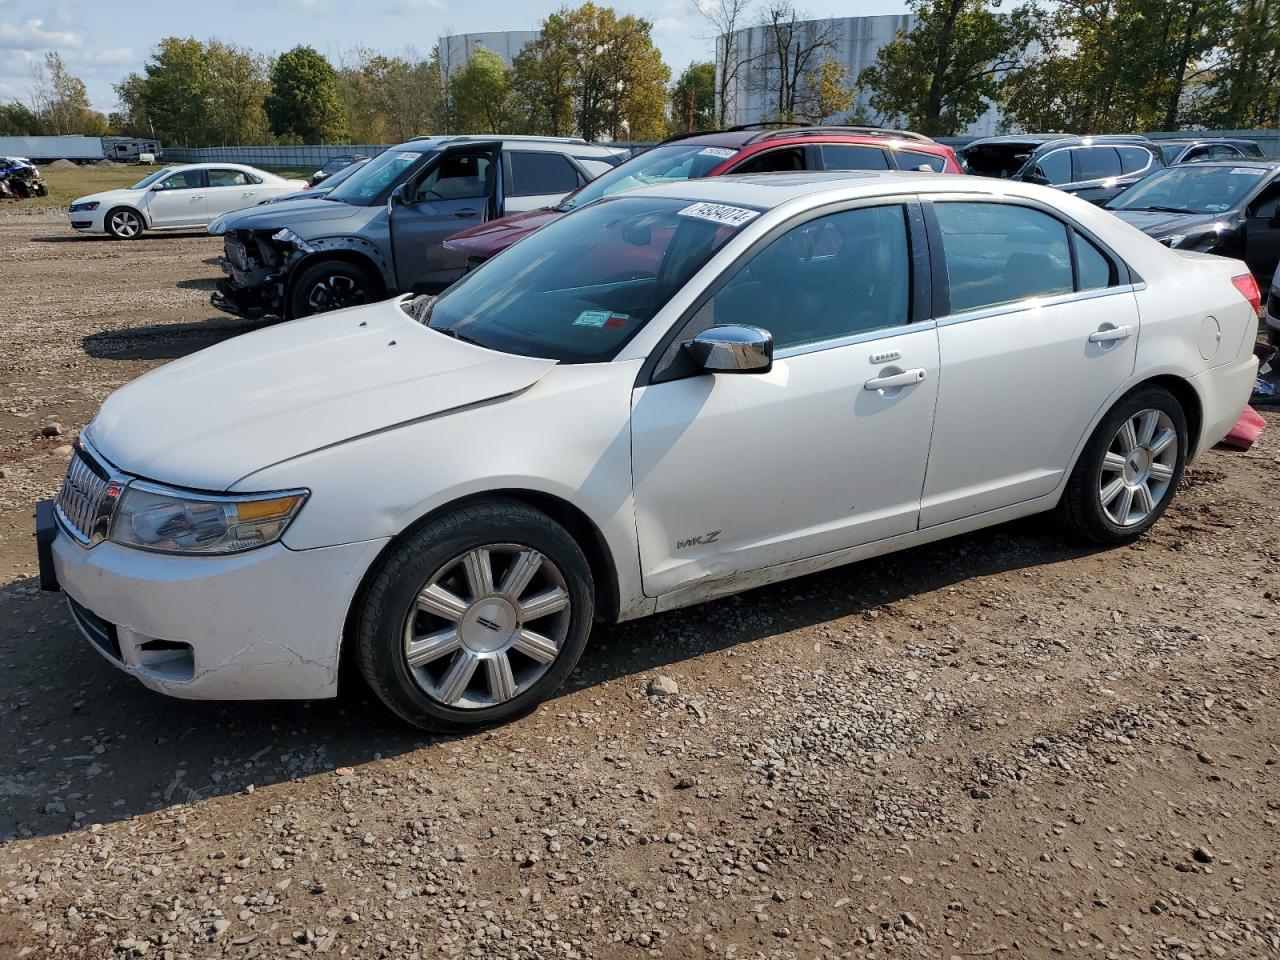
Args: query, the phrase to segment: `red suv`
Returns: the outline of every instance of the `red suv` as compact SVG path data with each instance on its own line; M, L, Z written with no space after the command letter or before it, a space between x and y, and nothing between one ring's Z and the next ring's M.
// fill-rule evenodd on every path
M872 127L804 127L752 124L715 132L675 135L607 172L568 195L558 205L502 217L464 230L444 240L444 247L466 255L468 267L474 267L566 213L600 198L651 184L720 175L821 170L904 170L964 174L952 148L915 133Z

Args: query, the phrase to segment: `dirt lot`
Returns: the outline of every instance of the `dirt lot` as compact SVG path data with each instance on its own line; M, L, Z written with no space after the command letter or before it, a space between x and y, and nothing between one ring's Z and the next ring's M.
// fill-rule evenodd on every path
M206 303L217 242L197 233L120 243L74 236L57 214L0 215L0 471L0 956L115 957L696 957L1260 957L1280 955L1280 665L1279 416L1249 454L1212 450L1190 470L1174 507L1150 536L1130 548L1096 553L1062 543L1042 521L1029 521L614 629L599 630L569 690L527 719L484 734L445 740L406 731L351 686L337 702L226 705L165 700L117 673L76 634L59 596L37 592L30 529L33 500L54 494L73 436L109 391L153 366L255 326L215 315ZM647 696L647 683L661 673L679 684L674 696Z

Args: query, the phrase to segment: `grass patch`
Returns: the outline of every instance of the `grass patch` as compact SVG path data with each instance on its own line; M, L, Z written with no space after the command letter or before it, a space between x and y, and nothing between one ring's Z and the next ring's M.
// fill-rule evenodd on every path
M138 165L100 166L90 164L66 168L54 168L44 165L39 167L49 191L46 196L27 199L12 205L16 209L64 209L76 198L98 192L131 186L161 167L151 167Z

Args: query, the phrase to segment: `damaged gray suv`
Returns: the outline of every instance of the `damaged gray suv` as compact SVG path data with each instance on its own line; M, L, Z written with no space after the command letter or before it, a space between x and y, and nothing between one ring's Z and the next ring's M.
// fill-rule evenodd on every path
M219 260L226 277L212 296L213 306L239 316L273 315L290 319L375 301L403 292L437 292L465 273L465 254L447 250L441 243L456 232L505 215L553 205L564 195L623 161L628 153L574 138L452 136L418 138L382 152L322 198L254 207L220 217L209 225L209 234L224 237L224 256Z

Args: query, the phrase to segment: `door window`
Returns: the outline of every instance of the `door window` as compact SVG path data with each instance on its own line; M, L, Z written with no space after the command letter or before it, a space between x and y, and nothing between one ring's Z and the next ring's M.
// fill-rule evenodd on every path
M1151 156L1146 149L1138 147L1118 147L1117 151L1120 161L1122 172L1126 174L1140 172L1151 164Z
M577 188L580 184L578 172L566 157L559 153L545 152L510 152L512 180L506 194L516 197L566 193Z
M415 202L426 202L484 198L487 194L487 178L491 159L488 154L451 154L443 157L420 183L415 195Z
M212 169L208 171L209 187L238 186L246 186L250 184L249 176L241 171L226 169Z
M953 314L1039 297L1070 293L1074 289L1071 254L1066 225L1041 211L1008 203L939 202L933 206L941 232Z
M1036 169L1048 184L1058 185L1071 182L1072 176L1070 150L1057 150L1047 154L1038 161Z
M204 171L198 169L177 172L161 181L158 185L159 189L166 190L197 189L204 186L203 177Z
M920 170L922 167L934 172L944 172L946 160L941 156L909 150L899 149L894 152L899 169L908 170Z
M1107 288L1115 282L1116 272L1111 260L1097 246L1077 232L1074 237L1076 260L1077 289L1082 291Z
M909 316L910 258L905 213L900 205L849 210L821 217L791 229L759 252L701 309L695 325L748 323L769 329L779 350L907 324Z
M805 169L803 149L796 147L765 152L752 157L730 172L740 174L801 171Z
M1074 167L1073 182L1081 182L1106 179L1119 176L1123 170L1115 147L1093 146L1091 147L1082 147L1071 150Z
M883 150L877 147L847 144L823 144L821 150L824 168L830 170L867 170L890 169L890 164Z
M1248 217L1255 219L1272 220L1280 211L1280 180L1267 186L1250 206Z

